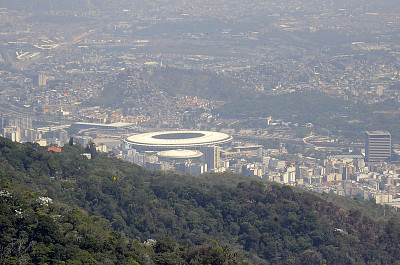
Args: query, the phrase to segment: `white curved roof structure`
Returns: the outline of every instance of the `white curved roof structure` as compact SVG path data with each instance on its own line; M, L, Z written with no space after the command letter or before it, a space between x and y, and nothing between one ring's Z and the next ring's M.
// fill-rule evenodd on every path
M206 131L163 131L161 132L155 132L139 134L131 136L125 139L125 142L129 144L134 148L150 150L160 150L183 149L195 149L199 147L205 146L216 145L222 145L232 141L232 137L226 134L218 132Z
M191 150L178 149L174 150L167 150L158 152L157 155L159 158L170 159L189 159L201 157L203 154L201 151L197 150Z

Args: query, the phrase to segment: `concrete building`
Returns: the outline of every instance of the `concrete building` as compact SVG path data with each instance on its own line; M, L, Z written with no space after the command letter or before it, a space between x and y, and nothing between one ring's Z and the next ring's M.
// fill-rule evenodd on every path
M200 148L204 156L204 163L207 164L207 168L208 170L217 169L221 166L220 152L220 148L221 147L213 145L215 146L205 146Z
M10 139L15 142L21 142L21 138L20 129L16 126L8 126L3 129L3 136L9 139Z
M46 76L42 73L39 73L38 78L38 85L41 87L45 87L47 84L47 80Z
M54 132L54 137L60 140L61 144L64 144L68 142L69 140L67 131L66 131L62 129L58 130Z
M25 130L24 131L24 139L28 142L35 142L37 139L37 134L36 130L32 129L27 129Z
M207 172L207 164L198 164L186 163L185 166L185 173L187 173L191 175L199 175L204 173Z
M269 162L269 167L273 170L283 170L285 167L286 166L286 162L284 161L273 158L271 158Z
M78 137L74 137L74 142L81 145L82 147L86 147L89 142L93 140L92 139L91 137L84 136L80 136Z
M386 161L390 160L391 156L391 134L386 131L366 131L365 148L365 162L370 163L374 163L379 162Z
M10 117L6 116L4 117L0 117L0 129L4 129L5 127L14 126L18 127L21 131L28 129L32 129L32 118L28 117Z

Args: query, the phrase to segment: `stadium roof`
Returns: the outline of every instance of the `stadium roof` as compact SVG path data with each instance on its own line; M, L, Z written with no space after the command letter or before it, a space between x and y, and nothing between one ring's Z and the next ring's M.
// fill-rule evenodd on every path
M232 141L232 137L226 134L217 132L205 131L163 131L159 132L155 132L139 134L128 137L128 138L124 140L135 148L138 148L152 150L160 150L183 149L190 149L198 147L214 145L221 145Z
M158 152L157 155L158 156L161 158L172 159L184 159L197 158L202 156L204 154L203 153L197 150L191 150L178 149L174 150L169 150Z

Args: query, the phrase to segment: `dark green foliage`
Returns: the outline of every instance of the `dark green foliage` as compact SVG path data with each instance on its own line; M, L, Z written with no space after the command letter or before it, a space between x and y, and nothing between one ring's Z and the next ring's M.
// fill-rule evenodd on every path
M400 259L399 247L400 223L389 218L400 218L395 211L386 208L386 215L389 219L377 218L383 210L382 206L343 198L341 204L355 205L344 210L323 197L290 187L256 181L232 174L213 174L197 177L161 172L151 172L129 163L99 153L90 161L80 155L85 151L79 146L65 146L61 153L48 152L45 148L30 144L15 144L0 137L0 173L14 183L21 182L27 183L38 192L74 207L82 207L88 214L107 218L112 229L122 232L129 238L155 238L159 240L154 247L154 256L148 255L160 264L235 264L236 255L218 245L225 245L244 254L256 264L391 264ZM37 218L42 224L30 229L39 239L32 257L40 262L53 253L55 248L66 245L63 240L79 240L77 248L83 251L81 257L97 260L103 256L92 253L104 253L105 248L112 252L125 248L118 237L112 233L111 245L103 243L107 238L94 230L82 237L80 228L101 222L93 217L86 217L81 211L69 209L62 219L56 220L37 214ZM16 219L9 208L0 206L0 212L12 215L14 219L0 218L0 227L12 227ZM48 213L40 205L32 204L32 211ZM200 245L196 247L175 243L176 239ZM68 252L63 252L56 257L68 257ZM209 246L209 242L214 240L219 243ZM13 240L3 239L7 244ZM59 230L60 223L64 228Z
M73 137L70 137L68 144L69 146L73 146L74 144L74 142Z
M211 265L223 265L244 264L238 256L237 254L231 251L227 247L223 248L217 245L215 246L199 246L188 248L184 246L178 244L174 242L169 239L161 239L155 244L154 248L156 264L161 264L170 265L174 264L178 265L182 264Z
M124 237L119 233L109 231L109 223L104 219L94 216L90 216L78 209L56 203L45 203L43 198L35 196L26 186L11 184L7 179L1 179L0 187L0 264L128 264L132 265L141 264L246 264L233 252L227 249L205 245L196 246L186 245L181 245L167 238L155 243L154 245L141 243L136 240L130 240Z
M118 234L107 231L108 223L103 219L96 217L90 217L79 210L55 203L46 203L43 198L38 197L25 186L12 184L7 180L3 179L0 183L0 209L1 213L0 224L0 264L61 264L65 262L69 264L107 264L107 260L114 261L110 264L115 264L118 260L133 259L139 261L134 250L128 250L126 240ZM120 245L125 246L126 250L122 252L114 251ZM151 254L151 248L147 251Z
M97 155L96 146L96 144L94 142L90 141L87 145L85 149L85 152L91 154L91 156L92 158Z

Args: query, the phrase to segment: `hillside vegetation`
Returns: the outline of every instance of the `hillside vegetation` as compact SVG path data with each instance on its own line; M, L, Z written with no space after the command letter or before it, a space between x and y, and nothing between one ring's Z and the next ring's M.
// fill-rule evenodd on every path
M4 178L0 182L0 264L8 265L15 264L89 264L93 265L120 264L130 265L141 264L195 264L199 265L206 264L247 264L235 253L226 248L222 248L215 244L190 245L186 244L180 244L168 238L161 238L157 240L150 239L143 243L136 239L127 239L122 233L111 231L109 221L96 216L89 216L85 211L57 202L53 202L49 197L39 197L25 185L11 183Z
M82 156L83 148L76 146L65 146L60 153L49 152L44 148L31 144L16 144L0 137L0 177L8 179L13 183L26 183L42 196L46 196L73 207L81 207L87 214L107 219L112 229L123 234L128 238L138 238L142 241L152 238L159 239L167 237L173 240L183 240L187 243L198 245L213 242L241 253L254 264L394 264L400 259L399 246L400 233L399 214L388 208L386 218L376 218L370 212L378 213L383 211L381 206L366 202L356 203L357 207L346 210L325 199L321 196L290 187L257 181L233 174L213 174L197 177L161 172L151 172L129 163L94 152L90 148L86 150L93 153L93 160L88 160ZM171 262L155 264L181 264Z

